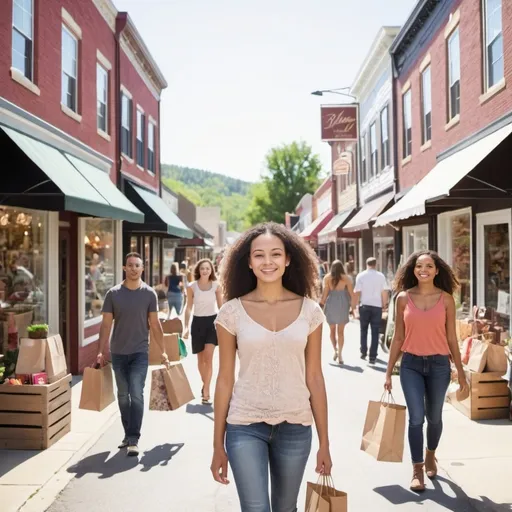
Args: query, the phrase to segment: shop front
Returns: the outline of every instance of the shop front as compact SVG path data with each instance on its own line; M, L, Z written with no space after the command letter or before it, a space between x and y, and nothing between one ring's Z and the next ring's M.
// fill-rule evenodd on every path
M324 229L334 216L333 211L330 209L320 215L307 227L298 235L308 242L322 260L327 262L328 252L327 246L323 245L320 252L320 249L318 235Z

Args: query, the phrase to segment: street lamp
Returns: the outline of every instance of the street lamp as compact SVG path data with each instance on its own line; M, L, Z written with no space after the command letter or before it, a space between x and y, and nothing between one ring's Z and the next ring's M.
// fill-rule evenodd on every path
M356 100L356 97L348 93L344 92L339 92L341 91L345 91L350 90L350 87L345 87L341 88L324 90L320 90L314 91L310 94L318 96L323 96L325 92L326 93L336 94L346 96Z

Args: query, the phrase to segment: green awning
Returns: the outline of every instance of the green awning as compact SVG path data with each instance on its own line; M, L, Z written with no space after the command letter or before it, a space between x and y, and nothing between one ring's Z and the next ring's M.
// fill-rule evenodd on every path
M127 186L130 186L144 204L136 203L144 212L149 230L163 231L167 234L180 238L194 238L194 234L165 203L161 197L147 190L137 186L130 182L127 182Z
M85 162L70 155L66 155L61 151L45 143L7 127L0 127L32 163L50 179L33 184L20 178L12 180L11 186L7 191L8 197L21 206L27 201L37 208L58 211L64 210L97 217L118 219L133 222L144 222L144 216L134 205L129 202L110 180L108 174Z

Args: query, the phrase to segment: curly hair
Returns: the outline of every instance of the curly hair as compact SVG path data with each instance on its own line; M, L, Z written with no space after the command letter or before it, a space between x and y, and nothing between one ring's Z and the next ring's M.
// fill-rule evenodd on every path
M221 280L225 301L241 297L249 293L255 289L257 284L257 278L249 267L249 261L252 242L258 237L265 234L270 234L276 236L283 242L286 255L290 257L290 264L286 269L282 279L283 287L300 296L312 298L316 297L318 280L317 258L313 250L304 240L284 226L273 222L267 222L258 225L248 230L237 240L224 257L222 268Z
M333 288L337 288L336 287L341 280L343 275L345 275L345 270L343 264L340 260L336 260L332 263L331 267L330 274L332 280L332 284Z
M398 271L395 278L395 284L394 288L396 292L405 291L414 287L418 284L418 280L414 274L414 270L418 259L421 256L426 255L432 258L438 273L434 279L434 285L444 291L452 295L459 286L459 282L452 269L435 251L429 250L421 250L412 254L405 263Z
M205 258L198 261L194 268L194 280L197 281L201 278L200 272L200 268L203 263L207 263L210 265L211 269L211 273L209 277L210 282L211 281L216 281L217 279L214 266L211 260Z

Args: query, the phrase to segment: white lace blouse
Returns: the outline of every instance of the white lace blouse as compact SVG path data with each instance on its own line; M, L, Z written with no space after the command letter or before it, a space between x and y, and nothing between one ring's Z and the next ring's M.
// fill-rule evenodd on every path
M261 422L273 425L284 422L296 424L311 425L313 421L310 403L310 394L306 385L305 370L305 350L308 336L326 319L319 305L311 299L305 298L298 318L287 327L277 332L270 331L259 324L248 315L239 299L234 299L224 304L219 312L215 323L219 324L236 337L240 366L238 378L235 384L230 404L227 422L232 424L245 425Z

